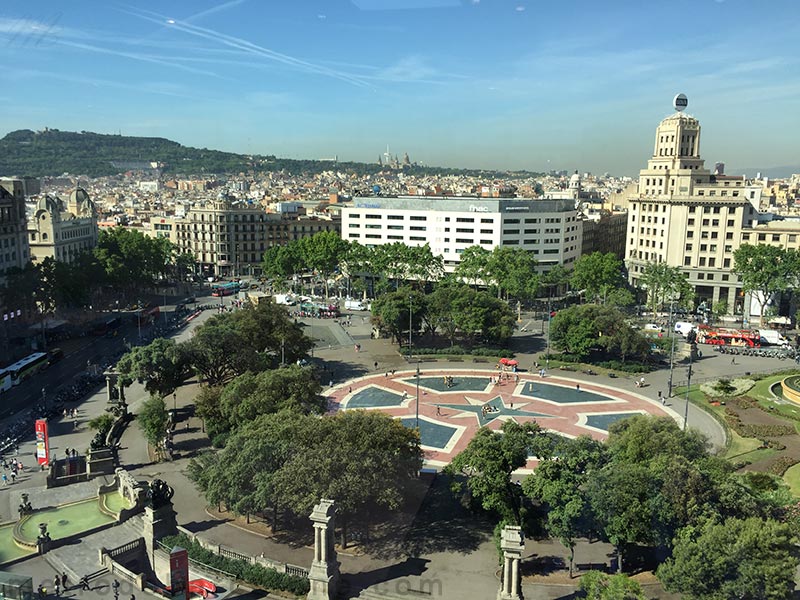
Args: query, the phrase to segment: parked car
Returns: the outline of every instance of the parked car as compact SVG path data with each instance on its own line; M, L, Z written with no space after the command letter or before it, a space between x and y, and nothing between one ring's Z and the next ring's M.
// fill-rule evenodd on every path
M651 332L662 333L664 330L660 325L652 323L648 323L643 326L643 330L647 332Z

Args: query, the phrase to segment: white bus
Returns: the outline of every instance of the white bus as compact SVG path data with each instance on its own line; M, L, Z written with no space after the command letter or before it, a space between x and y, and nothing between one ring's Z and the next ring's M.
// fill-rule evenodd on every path
M11 373L5 368L0 368L0 393L4 392L8 390L12 387Z
M9 366L5 367L5 371L10 372L11 381L11 385L17 385L26 380L42 369L48 367L48 356L46 353L38 352L26 357Z

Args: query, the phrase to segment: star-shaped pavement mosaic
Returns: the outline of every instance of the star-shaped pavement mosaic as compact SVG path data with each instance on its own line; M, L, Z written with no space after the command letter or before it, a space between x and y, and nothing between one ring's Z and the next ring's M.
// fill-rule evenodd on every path
M484 426L496 419L508 420L514 417L543 418L555 418L551 415L523 410L523 407L528 405L523 403L519 408L514 408L505 405L501 396L497 396L487 401L478 400L465 397L469 404L436 404L443 409L451 409L458 412L452 418L475 417L480 427ZM487 411L485 407L490 407Z

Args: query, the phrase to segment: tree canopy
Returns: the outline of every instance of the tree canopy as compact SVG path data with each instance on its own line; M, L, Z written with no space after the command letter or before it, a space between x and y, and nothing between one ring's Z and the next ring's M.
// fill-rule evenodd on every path
M773 299L775 295L797 285L800 271L800 256L797 251L769 245L758 245L742 244L734 253L734 264L733 271L739 276L743 290L753 295L760 306L761 325L764 325L765 310L767 306Z
M605 300L612 291L625 286L624 267L622 261L618 259L614 253L608 253L594 252L594 253L581 256L575 263L570 276L570 284L574 290L585 290L585 297L591 301Z

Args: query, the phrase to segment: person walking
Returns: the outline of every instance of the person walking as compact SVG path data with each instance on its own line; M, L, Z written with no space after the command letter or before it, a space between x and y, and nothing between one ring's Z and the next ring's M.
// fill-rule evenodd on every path
M67 591L68 587L68 580L67 575L65 571L62 571L61 578L61 584L64 591Z

